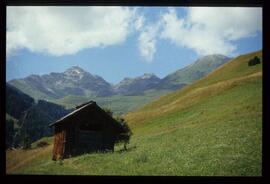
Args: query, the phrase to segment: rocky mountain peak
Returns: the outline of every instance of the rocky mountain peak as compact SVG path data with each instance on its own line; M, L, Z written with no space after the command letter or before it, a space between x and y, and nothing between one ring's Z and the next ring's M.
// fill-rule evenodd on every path
M230 58L224 55L220 54L210 54L212 55L207 55L202 57L197 60L197 61L206 60L211 60L224 59L222 60L226 59L230 59Z
M72 67L67 69L64 73L66 76L71 76L69 77L77 78L81 79L87 72L78 66L72 66Z
M147 79L154 78L158 78L155 74L151 73L143 73L145 74L138 78L143 79Z
M81 68L78 66L73 66L69 68L64 72L66 74L73 73L76 74L74 73L78 74L87 72L85 71Z

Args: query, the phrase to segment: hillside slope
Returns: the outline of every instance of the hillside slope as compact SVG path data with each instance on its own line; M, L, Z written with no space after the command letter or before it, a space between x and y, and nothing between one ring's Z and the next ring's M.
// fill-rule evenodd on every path
M203 77L220 66L232 59L226 56L217 54L212 54L214 55L208 55L198 59L193 63L168 75L164 78L163 78L158 86L160 88L181 89L178 87L184 84L190 84L195 81Z
M218 68L214 71L210 73L205 77L199 80L192 84L185 87L181 90L176 91L166 95L144 106L138 111L134 113L131 113L126 117L134 123L138 122L134 117L139 118L138 114L142 113L147 114L147 117L151 116L155 116L162 111L162 115L166 115L164 113L165 111L169 112L173 110L173 106L174 107L179 110L179 106L176 105L177 103L184 107L187 105L182 103L190 104L193 102L197 102L201 99L211 96L215 95L233 86L238 86L234 83L238 83L242 80L245 81L258 75L260 77L262 74L262 63L254 66L248 66L248 61L254 57L257 56L262 59L262 51L256 52L244 55L238 57ZM196 100L193 98L196 97Z
M53 122L58 119L70 112L70 111L59 105L42 100L38 100L37 102L32 98L18 89L6 83L6 137L6 147L19 147L25 145L29 141L31 142L39 139L45 136L52 135L52 130L48 126L49 123Z
M22 112L23 112L33 105L34 103L34 99L29 96L21 91L12 86L7 83L6 84L6 113L7 113L15 118L19 119L20 116Z
M7 164L7 173L22 174L64 174L87 175L149 175L216 176L261 176L262 150L262 63L254 66L248 66L248 61L256 55L261 58L263 52L259 51L238 57L208 75L204 78L178 91L162 97L146 105L138 111L127 114L124 118L129 122L134 134L127 152L121 152L121 146L117 146L115 152L103 154L99 153L83 155L64 160L63 163L54 162L50 160L50 147L45 148L38 153L47 153L46 156L35 157L23 164L19 164L25 159L18 159L23 156L17 151L11 151L7 154L12 155L17 161L18 167ZM24 155L34 150L25 151Z

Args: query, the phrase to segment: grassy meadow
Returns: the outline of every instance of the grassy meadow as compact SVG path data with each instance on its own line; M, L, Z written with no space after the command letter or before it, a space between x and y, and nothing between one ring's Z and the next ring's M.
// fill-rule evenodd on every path
M36 148L34 142L32 150L10 150L6 152L6 168L7 174L37 174L68 175L140 175L189 176L261 176L262 162L262 63L254 66L248 66L248 61L255 56L263 57L261 51L238 57L222 66L202 79L178 91L171 93L153 101L136 111L124 115L133 132L127 151L122 151L122 145L116 145L115 152L87 154L55 162L51 160L52 144L52 138L43 138L51 145L41 148Z

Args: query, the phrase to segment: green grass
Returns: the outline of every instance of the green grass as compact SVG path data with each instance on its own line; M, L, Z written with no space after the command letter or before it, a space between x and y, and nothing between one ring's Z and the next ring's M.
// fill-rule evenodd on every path
M39 150L35 149L27 151L11 151L7 153L7 172L14 174L54 174L85 175L140 175L215 176L261 176L262 152L262 81L261 64L253 67L247 67L247 60L253 57L254 53L245 58L240 57L223 66L203 79L177 92L166 95L136 111L124 116L129 123L134 133L127 151L121 153L122 145L117 145L114 153L101 153L87 154L63 160L63 163L51 161L52 145ZM9 163L11 158L16 160L17 165ZM21 163L25 158L31 159L27 163Z
M205 77L197 81L191 85L189 85L180 90L164 96L164 97L147 104L142 108L141 107L141 111L145 111L149 109L156 109L156 107L161 107L164 105L169 104L175 100L180 98L185 95L197 89L202 87L206 87L209 85L228 80L233 79L240 77L244 77L262 70L262 63L254 66L249 67L247 62L255 56L259 56L261 59L262 53L262 51L258 51L256 52L251 53L241 56L237 57L237 58L232 60L210 73Z
M82 96L69 95L67 96L66 96L62 98L55 100L51 100L52 103L56 103L65 107L69 109L74 108L79 105L86 102L91 100L90 98Z
M49 145L53 143L53 137L44 137L40 139L39 140L34 142L31 144L31 148L38 148L37 144L41 142L45 142L49 144Z

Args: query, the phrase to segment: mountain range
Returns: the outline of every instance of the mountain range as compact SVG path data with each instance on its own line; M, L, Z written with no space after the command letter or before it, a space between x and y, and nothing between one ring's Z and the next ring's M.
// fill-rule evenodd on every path
M70 95L85 97L108 97L116 95L136 96L143 95L146 90L167 90L172 91L181 88L187 84L199 79L231 59L230 57L215 54L206 56L199 59L192 64L174 72L161 79L154 74L147 73L141 76L134 78L125 78L116 85L111 84L98 75L93 75L90 73L77 66L73 66L62 73L53 73L42 75L31 75L25 78L8 81L8 83L37 100L38 99L54 100L63 98Z
M199 59L192 64L174 72L161 79L154 74L147 73L141 76L134 78L125 78L117 84L113 85L106 81L101 77L90 73L77 66L73 66L62 73L52 73L44 75L31 75L23 79L18 79L9 81L6 86L6 110L8 129L10 138L6 145L22 145L28 135L30 143L44 136L51 135L52 131L48 128L48 124L56 120L71 111L65 109L62 105L71 108L90 99L94 100L103 107L108 107L116 114L123 114L134 111L148 102L153 100L169 92L180 88L201 78L225 63L232 58L221 55L210 55ZM16 121L11 121L11 118ZM14 128L15 124L17 128Z

